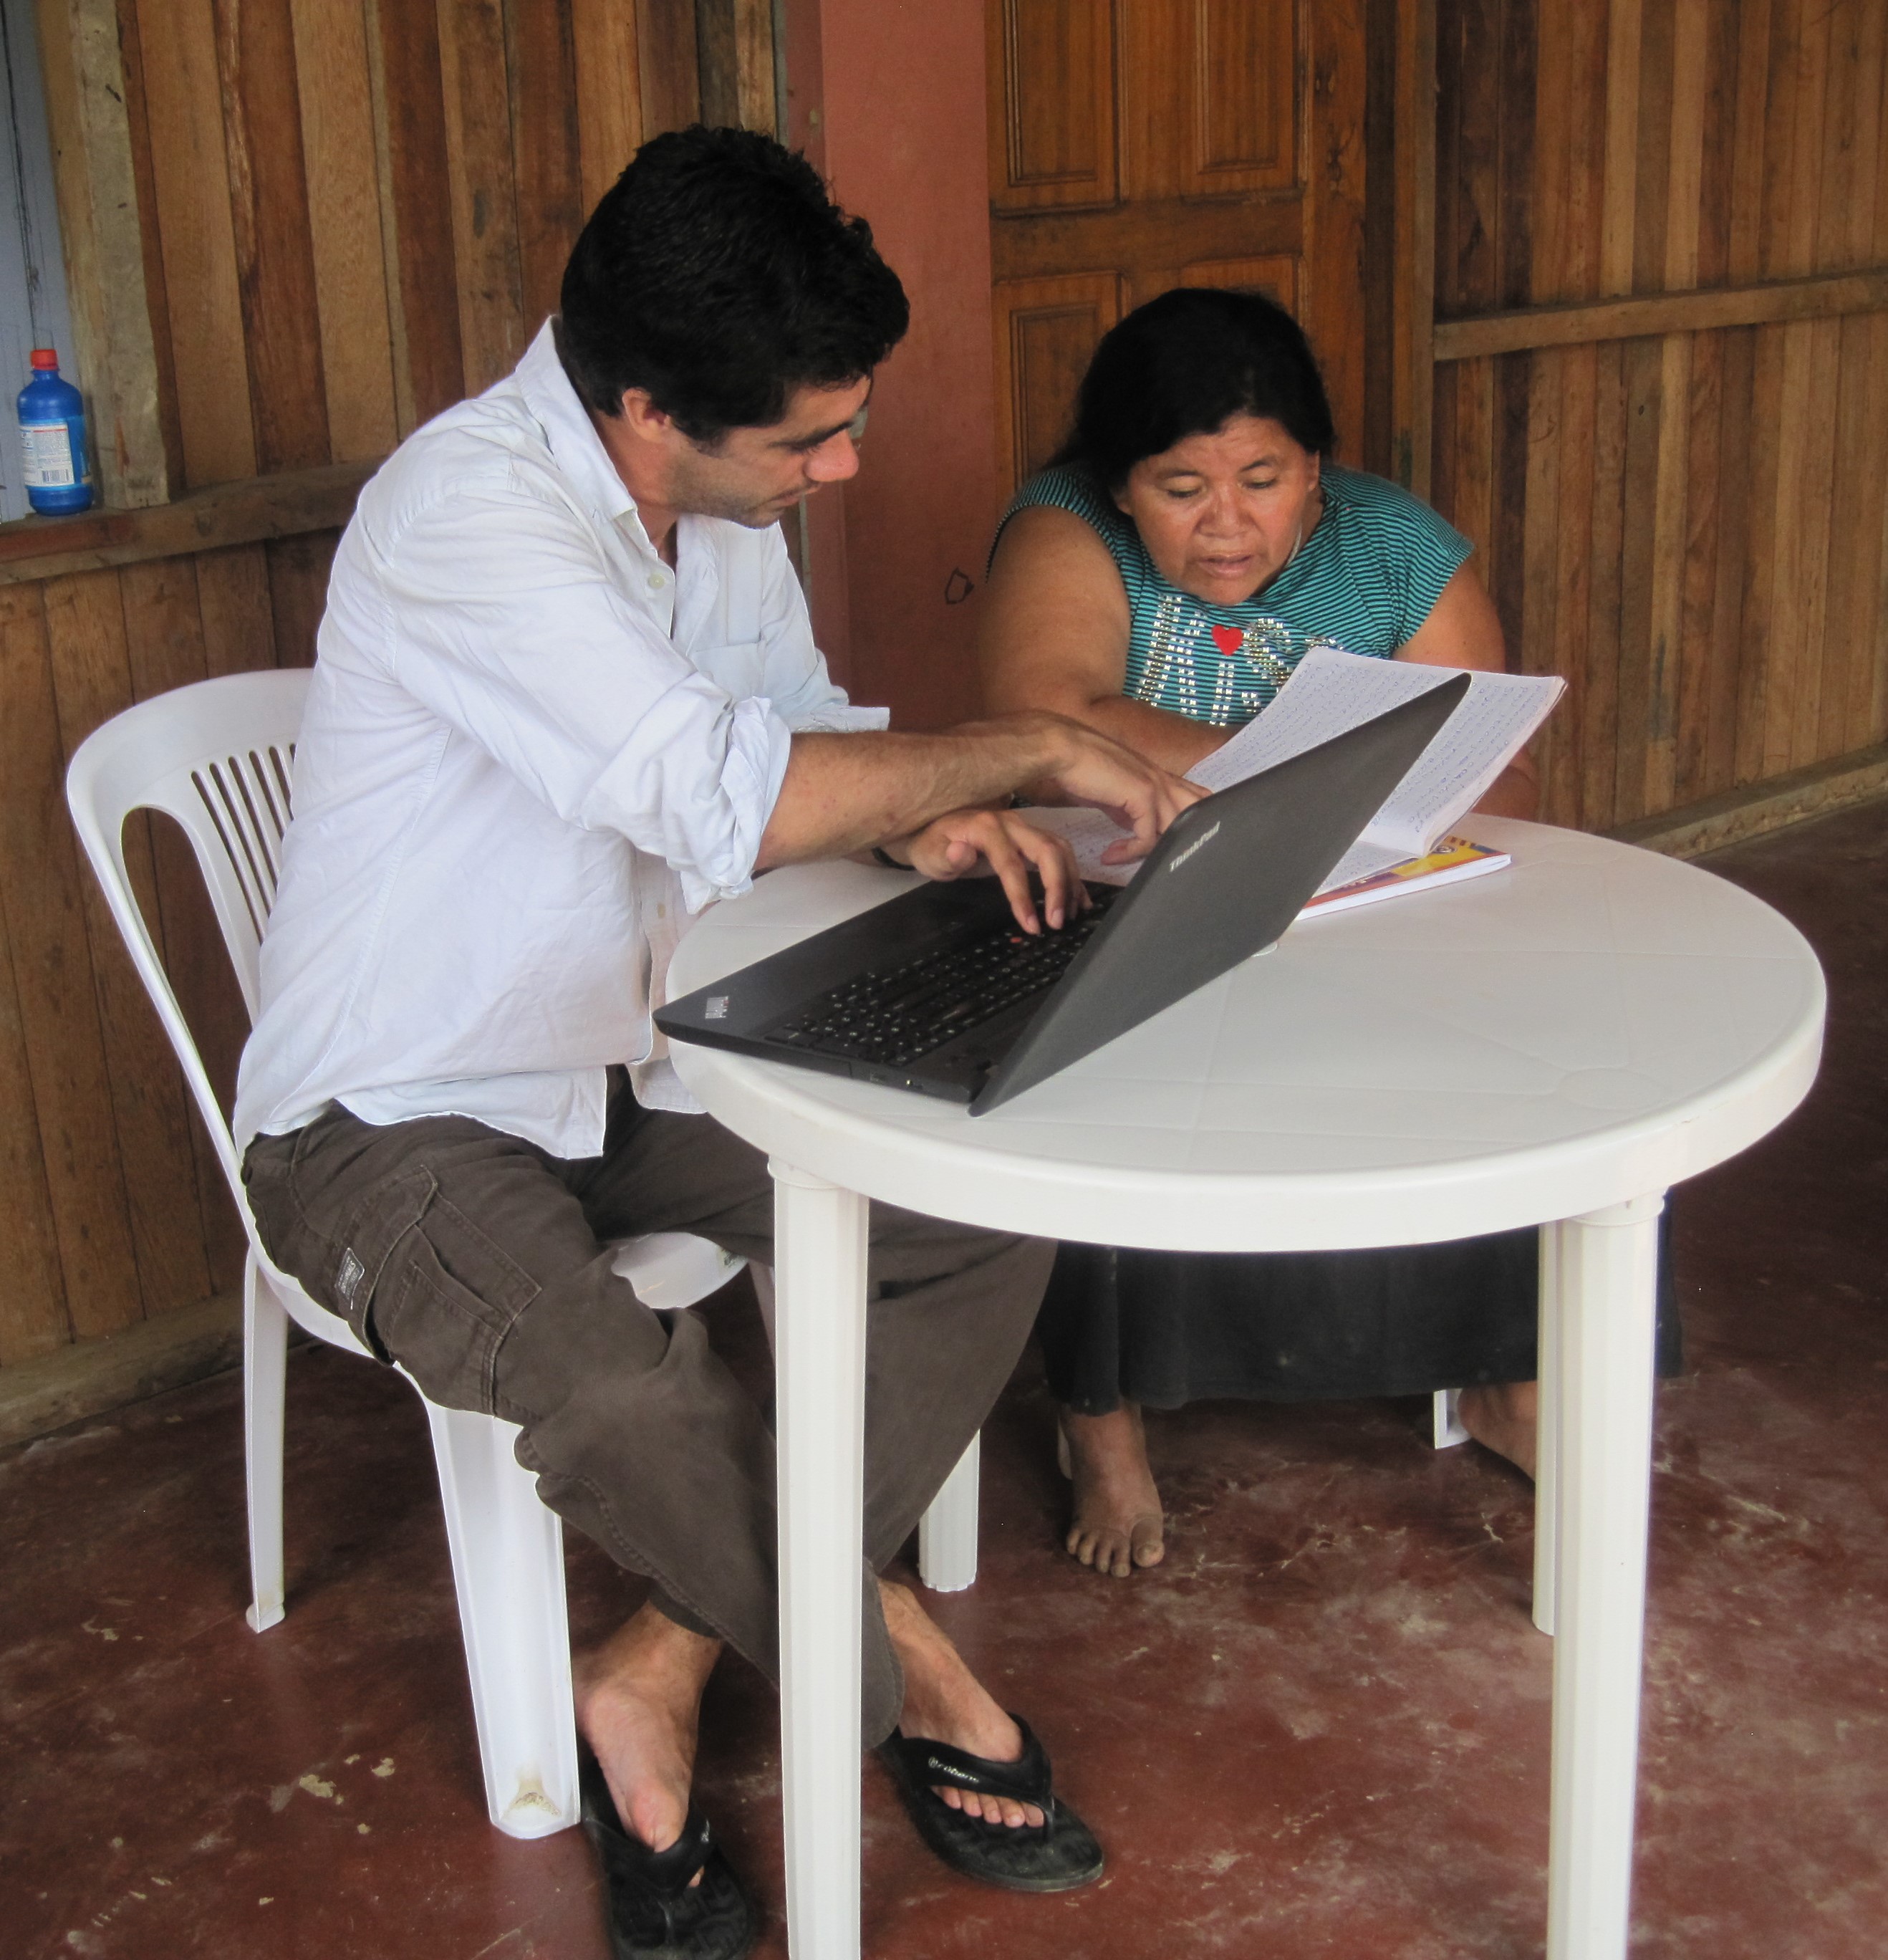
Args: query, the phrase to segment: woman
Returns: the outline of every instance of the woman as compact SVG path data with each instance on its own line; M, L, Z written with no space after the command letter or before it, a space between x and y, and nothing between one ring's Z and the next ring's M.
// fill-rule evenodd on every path
M1311 645L1333 643L1359 654L1495 671L1506 664L1499 619L1468 563L1470 543L1422 502L1387 482L1330 462L1333 424L1321 380L1302 330L1283 310L1257 296L1200 288L1171 291L1128 315L1102 339L1081 387L1071 440L1012 503L993 549L980 649L992 710L1052 709L1099 728L1177 772L1190 768L1270 701ZM1228 1396L1281 1400L1412 1393L1466 1385L1460 1415L1473 1436L1533 1473L1536 1236L1530 1230L1439 1246L1327 1254L1245 1255L1168 1254L1065 1246L1038 1323L1075 1486L1067 1549L1085 1564L1119 1577L1162 1557L1161 1505L1146 1455L1139 1407ZM1537 778L1522 756L1478 806L1500 815L1532 816Z

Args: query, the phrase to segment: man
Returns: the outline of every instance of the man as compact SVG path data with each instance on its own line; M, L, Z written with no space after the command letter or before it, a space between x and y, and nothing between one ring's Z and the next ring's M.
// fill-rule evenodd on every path
M691 1106L650 1029L669 954L688 913L775 865L876 849L940 878L993 869L1026 929L1060 920L1079 899L1062 850L998 807L1026 781L1116 810L1145 850L1194 791L1103 737L1052 715L1008 717L935 737L892 736L829 682L775 522L799 497L852 476L873 369L906 327L901 288L806 164L758 136L698 128L648 144L590 218L567 269L561 309L510 378L418 431L366 488L338 552L297 764L296 813L262 959L262 1007L242 1068L235 1125L257 1224L274 1257L438 1402L513 1420L545 1502L653 1584L647 1605L575 1668L589 1826L604 1853L618 1952L737 1955L752 1941L752 1912L689 1800L698 1704L723 1643L777 1674L772 1441L691 1316L652 1313L613 1273L605 1240L685 1229L762 1262L771 1257L771 1192L762 1158ZM875 1570L889 1561L994 1401L1032 1322L1050 1247L874 1208L865 1546ZM905 1589L866 1586L864 1715L927 1841L959 1869L1031 1890L1085 1883L1101 1869L1095 1841L1050 1793L1047 1757L987 1694Z

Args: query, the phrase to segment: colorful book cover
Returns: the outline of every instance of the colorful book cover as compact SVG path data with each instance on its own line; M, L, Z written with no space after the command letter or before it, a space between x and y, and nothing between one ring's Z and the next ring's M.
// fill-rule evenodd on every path
M1410 859L1375 875L1330 890L1312 899L1300 914L1340 910L1397 895L1412 889L1454 882L1502 869L1511 861L1508 855L1453 835L1441 840L1434 851L1422 857Z

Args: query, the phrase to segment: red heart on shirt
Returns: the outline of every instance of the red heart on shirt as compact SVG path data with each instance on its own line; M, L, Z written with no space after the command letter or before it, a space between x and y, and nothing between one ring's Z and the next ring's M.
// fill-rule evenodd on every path
M1210 628L1212 640L1221 654L1229 658L1240 652L1244 641L1244 634L1241 629L1215 623Z

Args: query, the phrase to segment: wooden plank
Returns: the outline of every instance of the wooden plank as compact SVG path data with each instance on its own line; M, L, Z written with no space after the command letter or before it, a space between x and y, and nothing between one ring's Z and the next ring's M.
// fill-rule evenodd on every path
M142 1308L129 1226L81 892L78 851L62 797L63 760L41 590L30 587L0 590L0 696L8 705L0 721L0 766L8 792L0 801L0 896L12 953L20 1012L70 1324L78 1338L112 1332L140 1319Z
M1751 430L1759 329L1740 329L1719 337L1723 358L1720 456L1741 459L1739 468L1719 476L1718 539L1709 656L1710 709L1705 788L1708 794L1727 790L1738 781L1738 745L1745 675L1742 657L1744 637L1743 612L1754 494Z
M291 0L214 0L229 184L258 469L265 473L314 466L332 460L329 439L318 317L318 304L302 142Z
M129 508L160 503L172 493L174 460L167 447L161 384L166 377L149 301L163 301L162 284L147 291L149 240L139 224L139 158L133 129L116 0L38 0L38 29L75 348L72 364L85 391L99 460L99 488L104 501Z
M1642 23L1642 0L1609 0L1604 120L1604 157L1598 289L1602 296L1623 294L1632 291L1636 215L1639 113L1639 70Z
M1780 453L1785 341L1791 327L1769 325L1758 329L1753 361L1747 441L1750 512L1743 555L1740 648L1735 666L1738 682L1734 782L1749 783L1781 766L1772 760L1777 746L1769 739L1772 684L1771 657L1775 638L1778 562L1778 485L1782 477Z
M361 487L378 465L371 459L219 485L164 506L141 511L91 513L65 520L26 520L0 527L0 586L34 584L58 575L342 527L351 514Z
M1614 821L1621 731L1619 711L1622 617L1626 537L1625 495L1629 409L1625 348L1614 343L1595 352L1591 590L1584 657L1586 687L1583 711L1583 746L1580 822L1583 828L1603 829Z
M513 164L511 119L501 0L437 0L439 48L451 192L450 204L465 393L475 395L504 376L515 364L525 342L516 188Z
M49 1191L41 1151L26 1036L4 905L0 906L0 1243L7 1249L7 1271L0 1287L0 1370L62 1348L72 1338Z
M202 554L195 560L207 676L265 669L278 665L267 557L262 545L252 544Z
M1670 177L1678 80L1674 73L1677 0L1657 0L1642 13L1638 65L1631 292L1661 292L1672 284L1666 274L1667 237L1670 216Z
M1541 307L1436 323L1435 332L1435 358L1439 363L1551 346L1572 345L1674 332L1712 331L1770 323L1830 318L1888 310L1888 269L1823 275L1741 287L1646 295L1598 304Z
M663 131L684 127L699 119L701 113L694 0L637 0L637 14L641 120L644 140Z
M397 403L402 434L464 396L466 389L451 228L440 221L453 199L437 18L433 10L408 0L371 0L370 77L373 83L377 149L383 158L383 232L396 276L390 278Z
M95 880L87 871L79 876L114 1129L144 1312L157 1312L205 1299L211 1288L199 1218L197 1182L181 1074ZM201 676L201 651L192 639L195 611L194 581L188 563L85 574L48 583L44 607L65 757L90 731L132 704L134 691L122 578L131 581L141 658L157 692L172 679ZM134 818L123 832L127 870L146 919L161 935L161 914L148 822Z
M1764 277L1762 229L1767 109L1769 95L1772 0L1745 0L1737 11L1734 126L1728 224L1727 277L1743 286Z
M263 547L267 559L276 663L281 667L311 666L314 661L316 635L326 604L326 587L337 539L332 533L281 539Z
M1492 364L1495 370L1494 412L1493 508L1489 558L1485 572L1502 624L1509 670L1521 670L1521 636L1524 628L1527 537L1527 500L1530 487L1530 355L1507 356Z
M582 189L585 211L590 212L616 180L644 139L635 0L571 0Z
M999 219L992 223L992 272L994 281L1092 273L1096 267L1160 264L1175 266L1220 258L1304 255L1307 228L1301 199L1279 199L1248 202L1184 203L1178 200L1152 200L1079 216L1057 214L1031 218L1026 224Z
M1623 447L1619 501L1623 525L1619 562L1616 727L1612 822L1624 821L1645 813L1651 744L1662 732L1656 721L1657 679L1654 672L1653 623L1661 425L1664 418L1661 395L1663 342L1639 339L1619 348L1624 403Z
M135 0L115 0L125 91L125 108L132 153L136 228L141 240L145 322L153 343L157 409L163 447L166 497L181 488L184 480L183 453L177 402L176 371L170 336L170 315L161 243L154 218L157 206L149 119L145 98L141 48ZM109 504L112 500L109 486L101 484L101 498ZM154 498L126 500L128 503L165 501Z
M1438 195L1434 92L1430 81L1436 66L1436 0L1404 0L1396 8L1395 136L1392 166L1395 174L1391 352L1391 450L1393 476L1419 498L1429 495L1435 362L1433 352L1435 205Z
M1664 336L1660 351L1659 415L1651 547L1645 767L1640 787L1644 810L1665 810L1677 799L1680 708L1684 672L1684 638L1690 520L1693 336ZM1706 49L1708 0L1676 0L1657 37L1656 69L1667 103L1662 124L1654 105L1648 104L1647 123L1662 133L1663 167L1655 173L1664 203L1658 227L1661 262L1641 269L1644 278L1665 289L1690 288L1696 283L1704 152L1704 119L1708 79ZM1642 186L1654 175L1642 166Z
M572 21L567 0L510 0L504 17L511 81L513 154L521 289L521 329L527 339L557 307L564 267L586 214L583 202Z
M1459 371L1456 377L1455 413L1451 441L1456 459L1450 520L1470 540L1480 558L1485 580L1490 577L1493 535L1495 377L1492 362L1479 362Z
M1789 768L1804 766L1827 753L1820 744L1823 685L1829 630L1828 605L1832 534L1836 520L1836 462L1842 322L1825 320L1789 329L1807 341L1803 454L1793 519L1798 546L1795 678L1790 690ZM1844 516L1851 508L1845 498Z
M1844 487L1832 524L1828 582L1829 600L1816 754L1835 755L1869 740L1867 720L1855 713L1857 698L1871 693L1883 508L1882 472L1870 465L1888 441L1888 392L1874 363L1875 334L1871 320L1855 318L1842 323L1833 480ZM1847 267L1866 262L1874 248L1879 180L1884 56L1888 49L1888 9L1871 6L1845 11L1832 21L1830 94L1823 169L1829 208L1819 237L1819 260Z
M1457 433L1458 424L1457 401L1461 377L1468 370L1464 364L1455 364L1436 371L1432 399L1433 437L1431 479L1428 499L1438 512L1453 522L1459 498L1457 476L1460 459Z
M186 485L196 488L251 476L258 467L249 390L244 332L211 0L136 0L156 197L155 219L162 247Z
M1303 323L1317 352L1337 427L1337 457L1352 466L1362 465L1365 414L1364 347L1354 325L1362 287L1365 212L1365 132L1368 64L1363 0L1323 0L1311 14L1312 57L1319 84L1311 93L1309 138L1319 162L1316 193L1302 200L1310 232L1301 288L1305 300ZM1270 9L1279 25L1266 29L1267 35L1292 46L1291 8ZM1230 186L1275 180L1277 173L1228 170L1223 180ZM1292 68L1281 79L1288 127ZM1206 9L1202 28L1219 18L1217 10ZM1199 181L1219 181L1206 170Z
M780 76L776 49L774 0L731 0L734 20L734 40L736 71L736 104L740 127L771 135L778 134Z
M1570 695L1558 714L1570 742L1559 819L1575 826L1590 821L1584 783L1597 765L1591 752L1610 732L1597 730L1589 702L1593 689L1588 645L1594 600L1596 460L1600 349L1581 347L1562 356L1561 457L1555 655L1550 670L1567 679Z
M1561 383L1565 356L1552 352L1521 357L1528 362L1527 483L1524 513L1521 630L1508 648L1510 660L1529 674L1558 672L1560 528L1559 500L1562 441ZM1540 814L1545 821L1568 824L1575 816L1571 763L1578 750L1571 724L1578 704L1568 700L1549 720L1537 752L1542 788Z
M1721 499L1724 493L1721 459L1724 336L1699 336L1688 343L1686 418L1683 481L1677 493L1683 501L1684 527L1677 632L1677 668L1669 803L1681 806L1709 793L1714 606L1717 591ZM1661 630L1670 631L1670 612L1661 617Z
M360 0L291 0L302 142L310 192L308 208L329 447L335 460L384 457L399 441L388 277L383 246L366 21Z

